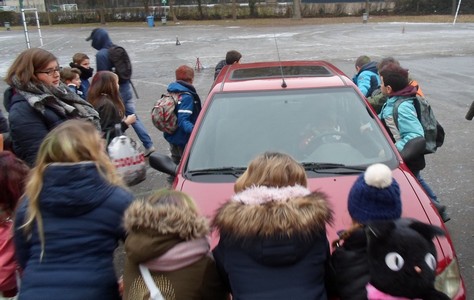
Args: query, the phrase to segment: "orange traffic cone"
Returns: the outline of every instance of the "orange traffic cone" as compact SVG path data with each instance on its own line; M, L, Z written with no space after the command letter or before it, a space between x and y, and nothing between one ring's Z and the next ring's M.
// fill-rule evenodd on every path
M180 41L179 40L177 35L176 37L176 45L181 45Z

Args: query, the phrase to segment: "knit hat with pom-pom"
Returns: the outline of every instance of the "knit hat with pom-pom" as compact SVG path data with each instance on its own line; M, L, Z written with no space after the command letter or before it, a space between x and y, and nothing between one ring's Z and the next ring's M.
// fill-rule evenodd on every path
M393 179L391 170L385 164L373 164L367 168L366 172L359 176L350 191L348 201L348 210L353 220L363 224L373 221L380 220L394 220L401 217L402 208L399 184Z

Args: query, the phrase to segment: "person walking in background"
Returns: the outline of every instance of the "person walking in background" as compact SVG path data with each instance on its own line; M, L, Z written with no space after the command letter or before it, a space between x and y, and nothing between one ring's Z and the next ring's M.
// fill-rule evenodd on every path
M26 180L29 170L28 166L9 151L1 151L0 154L0 242L0 299L12 299L17 295L18 289L17 275L20 273L15 258L15 251L13 239L13 216L19 200L23 193Z
M13 152L30 166L34 164L39 146L48 132L59 124L70 119L83 119L91 121L100 131L99 113L90 104L73 92L69 90L65 84L60 81L60 70L57 59L52 53L40 48L31 48L20 53L8 70L5 80L9 86L4 95L5 107L9 113L10 137L12 142Z
M226 58L218 63L215 68L214 79L215 80L224 66L229 65L231 65L235 63L240 63L240 60L242 57L241 53L235 50L231 50L226 53Z
M371 96L372 92L376 90L380 85L380 80L377 69L377 64L375 61L371 61L369 57L365 55L358 57L355 63L355 67L357 74L353 77L353 81L358 87L362 94L366 97Z
M60 72L60 78L63 83L66 84L69 89L80 96L81 98L85 99L85 98L81 89L81 83L80 76L81 72L79 69L66 67L67 68L62 68Z
M402 157L410 170L418 180L430 198L433 204L438 211L444 222L451 220L446 211L446 206L442 205L439 201L429 185L425 182L420 173L426 166L424 155L425 147L424 130L417 116L417 113L412 100L408 100L401 103L398 108L398 120L394 120L393 111L394 105L397 100L404 97L416 97L418 88L409 84L408 74L408 70L404 69L394 62L385 66L380 72L382 93L388 96L388 99L383 106L379 116L385 126Z
M92 124L81 120L69 120L52 130L46 137L41 145L35 167L33 168L25 189L25 195L16 211L14 239L18 262L23 271L18 299L80 300L90 299L116 300L120 299L113 261L113 255L119 240L125 240L125 231L121 225L123 213L133 200L133 195L125 188L122 180L107 155L100 134Z
M116 135L115 124L121 124L121 131L124 132L132 124L136 122L136 117L134 114L126 116L125 108L120 97L119 88L118 77L115 73L108 71L99 71L94 76L90 87L87 99L99 113L103 137L107 142L107 146Z
M179 164L185 147L189 139L201 109L201 101L193 85L194 77L194 71L190 66L182 65L176 69L175 73L176 81L168 85L167 91L171 93L175 93L179 94L177 106L175 110L177 114L177 121L178 127L176 131L171 134L164 132L164 138L169 143L172 160L177 164Z
M88 56L86 54L82 53L75 53L72 58L72 62L69 64L71 68L75 68L79 69L81 73L80 72L81 86L80 84L82 95L83 93L83 98L86 99L88 91L90 84L89 80L93 75L93 73L94 69L90 67L90 60Z
M392 177L392 171L384 164L375 164L368 167L366 171L357 178L350 190L347 203L348 211L352 219L352 225L349 229L339 232L339 238L332 243L334 250L331 256L328 272L327 280L330 294L342 300L367 300L366 286L370 278L367 253L367 242L365 228L367 224L374 221L393 220L400 219L402 212L402 207L399 184Z
M111 40L107 31L101 28L97 28L92 31L90 35L85 41L91 41L91 46L97 50L96 57L97 71L113 71L114 67L109 55L109 50L113 45L112 40ZM135 103L132 92L131 84L130 80L121 81L119 87L121 98L125 107L125 115L136 115ZM138 137L142 143L145 149L143 155L148 156L156 150L151 139L144 125L138 117L132 125Z
M151 195L148 199L134 202L125 212L124 223L128 234L125 243L126 260L124 271L124 300L139 300L147 298L149 292L140 273L139 264L141 264L150 270L155 282L165 299L185 300L190 299L224 300L229 299L221 279L218 274L215 263L211 255L208 237L210 233L207 219L199 215L193 200L186 194L174 190L162 189Z
M228 287L234 299L327 299L325 285L325 267L330 255L329 245L326 235L326 225L332 222L333 214L325 194L319 191L312 192L307 189L307 179L305 169L290 156L282 153L266 152L253 159L246 170L237 180L234 186L235 195L218 209L212 225L220 232L220 240L213 252L219 270L223 279L228 283Z

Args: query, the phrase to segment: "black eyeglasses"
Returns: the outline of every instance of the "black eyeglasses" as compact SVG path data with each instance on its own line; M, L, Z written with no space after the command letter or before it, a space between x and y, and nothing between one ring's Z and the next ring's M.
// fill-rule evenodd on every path
M47 74L48 76L52 76L57 72L59 73L61 69L61 67L57 66L59 67L57 67L53 69L49 69L42 71L38 71L34 73L44 74Z

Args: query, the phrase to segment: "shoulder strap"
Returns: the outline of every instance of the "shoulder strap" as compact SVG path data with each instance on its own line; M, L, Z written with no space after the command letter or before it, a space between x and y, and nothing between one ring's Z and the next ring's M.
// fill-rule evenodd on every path
M139 266L140 272L146 285L150 292L150 299L153 300L165 300L159 289L154 282L152 277L148 268L141 264Z
M406 101L409 100L414 100L413 103L414 106L417 113L417 118L420 119L420 110L418 102L416 98L417 97L404 97L399 99L394 103L393 110L393 120L398 130L398 109L401 103Z

